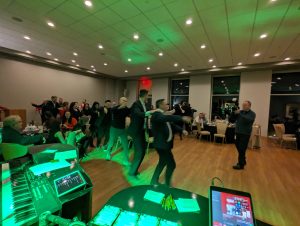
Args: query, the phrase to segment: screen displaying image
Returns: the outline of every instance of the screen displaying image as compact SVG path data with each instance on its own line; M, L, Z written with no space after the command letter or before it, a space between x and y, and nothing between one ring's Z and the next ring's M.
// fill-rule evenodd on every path
M213 226L235 225L244 226L250 226L254 225L254 222L251 205L251 201L249 197L241 196L236 195L223 192L216 191L212 191L212 220Z

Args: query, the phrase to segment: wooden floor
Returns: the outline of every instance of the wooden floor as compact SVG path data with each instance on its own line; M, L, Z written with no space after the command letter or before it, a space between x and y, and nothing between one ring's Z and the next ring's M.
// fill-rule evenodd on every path
M250 192L253 198L256 217L261 220L273 225L300 225L299 221L300 217L300 151L279 148L275 142L264 138L262 141L262 149L247 150L247 165L245 169L241 171L236 171L231 168L236 163L237 157L235 148L233 144L225 144L225 145L209 143L205 141L200 141L193 137L188 137L181 141L176 139L173 151L177 164L173 179L173 186L191 191L207 197L211 179L216 176L222 179L226 187L243 191ZM112 195L123 189L133 185L149 183L158 159L155 151L151 151L142 164L141 171L141 180L137 182L128 181L126 177L126 169L119 164L123 155L119 152L115 153L111 162L104 160L105 154L99 150L94 150L81 164L90 176L93 182L93 216Z

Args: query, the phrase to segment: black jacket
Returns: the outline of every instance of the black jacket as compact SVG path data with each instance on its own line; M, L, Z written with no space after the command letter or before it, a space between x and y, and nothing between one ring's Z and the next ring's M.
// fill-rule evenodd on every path
M51 102L53 101L49 101L43 106L42 111L44 112L48 111L51 112L54 117L56 117L59 111L59 106L57 102L55 103Z
M128 130L129 135L134 136L140 133L144 130L144 122L146 115L145 117L145 112L141 103L140 100L136 100L131 107L130 111L131 113L131 122L129 127Z
M21 133L14 129L6 126L7 127L3 127L2 136L2 142L5 143L12 143L24 145L37 144L42 144L43 140L43 139L42 135L38 134L39 135L30 136L22 135Z
M181 116L173 115L165 115L161 112L156 112L154 113L153 113L151 118L152 126L152 132L154 136L154 141L153 146L158 149L168 150L173 148L174 133L178 132L182 132L182 128L175 124L182 122L182 118ZM169 129L166 122L170 122L172 130L173 135L171 141L168 142L169 134Z

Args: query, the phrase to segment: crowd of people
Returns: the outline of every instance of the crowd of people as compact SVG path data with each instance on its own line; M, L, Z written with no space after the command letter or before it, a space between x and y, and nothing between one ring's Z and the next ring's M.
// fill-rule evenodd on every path
M22 122L20 116L13 115L8 117L4 120L3 138L3 142L8 143L30 144L57 143L70 144L78 147L81 156L86 153L87 148L91 146L106 151L106 160L111 160L111 155L112 149L118 138L121 141L124 159L123 160L123 165L129 167L128 176L134 179L138 179L139 169L145 155L147 146L146 139L150 132L154 139L153 146L160 157L150 184L159 184L158 180L162 170L166 167L165 185L171 186L171 178L176 165L172 152L174 137L174 133L179 133L181 137L188 134L191 128L194 111L187 102L182 102L174 106L174 110L170 110L169 104L163 99L156 100L155 109L147 109L148 90L140 90L138 100L134 102L130 108L127 105L127 97L120 97L118 105L107 99L101 107L100 102L94 102L91 107L85 100L81 103L76 102L68 103L55 96L39 105L32 103L32 106L36 107L40 113L42 122L47 132L47 137L40 134L33 136L24 136L21 134ZM251 111L251 101L243 102L243 110L239 110L235 111L233 116L238 123L236 129L237 142L236 146L239 153L239 161L233 168L242 170L246 162L245 154L252 127L255 117L255 113ZM200 113L194 118L194 123L198 123L202 129L207 120L204 113ZM132 139L134 154L131 162L129 157L128 136Z

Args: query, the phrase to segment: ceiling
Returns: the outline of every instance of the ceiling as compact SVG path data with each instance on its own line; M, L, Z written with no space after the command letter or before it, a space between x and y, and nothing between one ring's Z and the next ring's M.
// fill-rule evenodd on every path
M84 0L0 0L0 46L6 48L23 52L29 51L32 55L52 60L57 57L58 62L79 67L83 70L92 70L92 64L97 72L118 77L123 77L174 72L178 72L182 70L196 70L238 66L239 62L246 65L283 61L286 57L292 60L300 59L300 0L174 0L91 0L93 7L87 7ZM186 19L192 19L192 25L186 25ZM47 26L48 21L54 23L55 27ZM134 34L140 35L138 40L133 39ZM263 34L268 34L264 39L259 38ZM260 53L259 57L254 57L254 53ZM29 36L30 40L24 39L24 36ZM104 49L97 48L100 43ZM163 52L163 56L158 56L159 52ZM203 44L207 48L200 48ZM73 52L79 54L74 57ZM45 54L52 53L51 57ZM213 62L208 61L213 58ZM150 66L150 70L145 69Z

